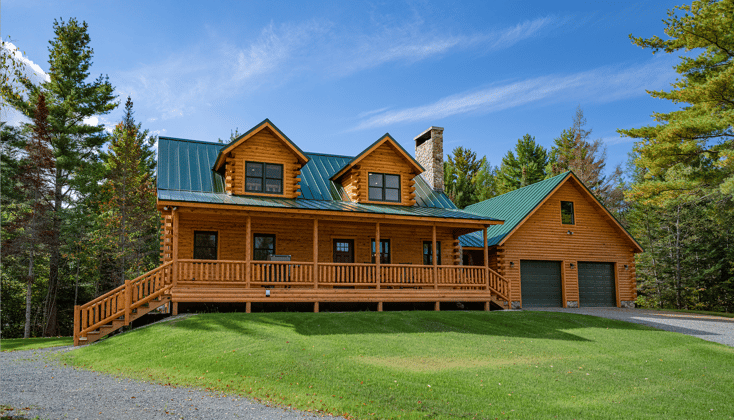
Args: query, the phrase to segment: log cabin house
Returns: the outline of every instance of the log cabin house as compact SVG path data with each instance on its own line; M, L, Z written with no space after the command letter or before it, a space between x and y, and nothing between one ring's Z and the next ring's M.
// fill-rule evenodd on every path
M484 265L488 254L488 266L510 282L511 308L534 307L564 307L568 308L602 306L633 307L636 297L635 254L644 251L635 240L571 171L467 207L467 211L503 220L505 224L489 226L486 239L475 232L460 237L465 266Z
M489 246L482 246L484 264L463 267L459 237L473 232L486 239L487 228L504 223L499 219L457 209L443 192L443 128L433 126L415 138L416 158L410 155L387 133L355 157L304 152L267 119L228 144L160 137L158 147L157 206L162 216L161 266L75 309L74 341L76 345L93 342L165 303L176 315L179 303L198 302L242 303L248 313L253 302L309 302L317 312L320 302L374 302L380 312L384 302L433 302L437 311L441 302L483 302L485 310L508 307L511 297L510 282L489 266Z

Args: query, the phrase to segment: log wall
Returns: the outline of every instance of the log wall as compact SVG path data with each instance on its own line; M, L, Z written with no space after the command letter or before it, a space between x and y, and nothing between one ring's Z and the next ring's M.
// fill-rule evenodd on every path
M521 301L521 283L520 260L546 260L563 262L562 268L564 305L567 301L578 302L578 262L616 262L617 301L634 301L636 297L636 284L633 245L626 236L614 223L599 205L583 189L574 179L570 178L512 234L502 246L498 248L497 261L498 272L511 283L511 301ZM570 201L574 203L575 225L561 224L560 201ZM510 269L510 262L514 262L514 266ZM571 262L575 267L571 269Z

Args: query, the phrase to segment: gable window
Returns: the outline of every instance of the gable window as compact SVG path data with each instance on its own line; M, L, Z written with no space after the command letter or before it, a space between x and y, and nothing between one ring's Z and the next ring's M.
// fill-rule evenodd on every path
M380 264L390 264L391 259L390 252L390 239L380 239ZM375 260L376 254L375 239L371 239L371 262L375 264L376 258Z
M281 194L283 190L283 165L248 161L246 165L245 192L249 192L275 194Z
M255 234L253 244L253 260L268 260L268 255L275 255L275 250L276 238L274 234Z
M368 197L370 201L400 202L400 176L398 175L378 173L368 173Z
M573 202L567 201L561 201L561 218L562 224L569 224L573 225L575 223L574 212Z
M423 241L423 265L433 265L432 252L432 241ZM437 240L436 244L437 256L437 265L441 265L441 242Z
M217 260L217 254L218 232L214 231L194 231L194 259Z

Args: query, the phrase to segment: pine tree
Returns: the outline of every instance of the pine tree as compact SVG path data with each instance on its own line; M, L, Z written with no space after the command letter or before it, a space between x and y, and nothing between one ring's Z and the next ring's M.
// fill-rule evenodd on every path
M606 148L601 139L590 140L592 129L586 129L586 119L580 106L576 110L571 127L563 130L560 136L555 139L549 157L549 162L546 168L547 177L555 176L571 170L608 209L615 212L622 208L623 192L621 186L622 169L619 164L610 175L604 175L606 164Z
M514 154L511 150L503 157L501 166L497 174L498 193L504 193L530 185L545 178L545 169L548 163L547 151L540 145L536 144L534 137L527 134L517 141Z
M476 202L476 186L474 180L481 167L482 161L477 159L476 153L468 149L461 147L457 147L452 152L452 154L447 156L447 161L444 165L444 176L445 192L458 208L463 208Z
M671 200L696 200L714 190L719 190L728 195L734 194L734 64L734 0L711 1L701 0L688 5L677 6L668 12L668 18L664 20L666 39L655 36L649 39L630 37L634 44L655 52L675 53L679 51L702 51L696 56L680 56L681 61L675 68L681 77L673 84L670 91L649 91L652 97L665 99L684 105L678 110L667 113L654 113L653 117L658 124L639 128L617 130L621 134L638 140L634 148L638 155L636 165L649 169L643 181L632 185L629 197L649 202L660 203Z
M113 243L111 248L115 250L117 270L117 285L124 283L127 274L138 275L147 270L152 256L156 255L158 215L155 205L156 197L153 176L155 166L153 146L157 138L149 135L149 130L142 130L141 124L135 124L132 99L128 97L125 106L125 113L122 121L117 125L112 134L108 152L103 156L108 173L105 188L109 198L101 208L104 225Z
M47 102L50 138L56 166L53 182L53 214L52 218L48 289L44 313L45 322L44 335L56 335L58 326L57 296L60 284L61 250L64 239L60 237L66 204L73 200L75 189L79 187L78 174L87 170L105 139L103 125L92 126L84 123L85 118L107 114L117 106L112 86L107 78L100 76L92 82L88 82L93 53L90 43L87 24L72 18L67 22L54 20L55 38L49 42L49 80L37 86L27 79L20 80L21 86L17 89L13 86L4 86L0 92L8 103L31 119L35 119L35 103L26 99L26 94L31 98L37 98L39 93L44 93Z

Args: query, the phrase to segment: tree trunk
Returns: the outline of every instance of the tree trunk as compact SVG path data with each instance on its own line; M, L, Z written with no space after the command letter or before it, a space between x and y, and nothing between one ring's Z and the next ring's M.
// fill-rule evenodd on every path
M679 204L677 207L676 220L676 246L675 250L676 268L676 305L679 310L682 306L681 290L682 288L681 269L680 246L680 213L681 207Z
M60 233L61 221L60 214L62 207L63 199L62 188L63 180L61 170L57 169L55 181L53 220L51 235L48 290L45 304L44 313L45 323L43 331L43 336L53 336L57 335L57 313L58 309L56 303L59 280L60 254Z
M32 285L34 282L34 253L32 250L30 253L29 260L27 280L26 301L25 316L24 339L30 338L31 326L31 315L32 293Z

